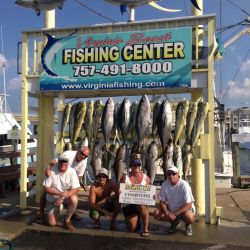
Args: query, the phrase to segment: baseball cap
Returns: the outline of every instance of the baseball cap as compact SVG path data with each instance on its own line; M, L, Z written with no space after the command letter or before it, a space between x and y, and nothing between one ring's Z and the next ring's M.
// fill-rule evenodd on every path
M170 171L175 172L173 173L178 173L178 168L173 165L173 166L168 167L167 172Z
M61 153L58 158L59 163L61 161L67 161L67 163L70 159L70 153L69 155L68 151L64 151L66 152Z
M135 166L137 166L141 165L142 161L141 160L141 155L139 154L135 154L132 158L131 164Z
M108 178L109 174L108 176L108 170L105 168L100 168L98 172L97 176L103 174L107 176Z

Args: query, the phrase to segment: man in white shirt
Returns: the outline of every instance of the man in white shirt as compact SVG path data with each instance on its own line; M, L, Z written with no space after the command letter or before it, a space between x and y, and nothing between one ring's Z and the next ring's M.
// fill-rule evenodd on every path
M159 209L155 209L154 215L155 219L160 220L165 220L170 222L171 226L168 231L169 234L172 234L176 232L176 228L181 225L181 220L185 221L186 226L185 231L185 235L190 236L192 235L192 229L191 224L195 223L195 213L194 200L191 189L188 183L184 180L180 179L179 175L178 170L175 166L170 166L167 171L167 180L163 183L161 187L159 196L160 200L160 204Z
M46 193L46 204L48 224L51 226L57 225L57 218L60 211L61 204L67 204L67 211L64 222L64 228L70 231L74 231L75 229L70 220L72 216L76 209L78 201L77 193L80 186L76 172L73 168L69 167L69 162L70 158L65 152L60 154L58 158L58 164L52 167L50 176L44 180L43 184L44 190Z

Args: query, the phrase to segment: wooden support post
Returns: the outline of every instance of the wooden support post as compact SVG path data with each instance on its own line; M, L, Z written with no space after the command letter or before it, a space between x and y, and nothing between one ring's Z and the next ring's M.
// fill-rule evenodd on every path
M240 186L240 165L239 148L239 142L232 142L232 151L233 167L233 186L237 188L241 187Z

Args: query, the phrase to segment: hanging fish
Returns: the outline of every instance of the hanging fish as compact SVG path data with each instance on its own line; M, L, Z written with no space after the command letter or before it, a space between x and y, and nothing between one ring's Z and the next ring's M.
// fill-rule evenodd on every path
M76 104L77 103L74 103L71 108L70 112L69 123L69 136L71 142L72 140L73 135L74 123L74 115Z
M129 99L125 98L124 99L120 107L119 106L118 114L117 118L118 126L121 132L123 140L124 145L125 144L126 138L129 131L129 128L131 116L131 105Z
M63 113L62 122L61 126L60 135L56 143L56 153L59 154L63 152L64 150L65 143L64 136L64 131L69 121L70 112L71 108L72 105L69 103L67 103L64 108Z
M153 185L155 177L156 171L157 165L156 167L158 155L158 150L157 145L155 141L152 141L147 151L147 153L145 159L145 168L147 171L147 175L150 177L151 185Z
M94 141L93 140L92 135L93 137L93 118L94 104L93 100L92 100L87 103L87 108L86 113L84 119L84 125L83 127L85 131L85 133L90 142Z
M191 149L192 151L195 146L202 130L204 125L204 122L206 118L208 111L209 106L207 102L200 101L198 105L197 116L196 116L192 132L191 137L190 146L191 144Z
M189 172L191 160L192 153L191 155L190 151L190 147L191 149L190 145L184 144L183 148L182 149L182 153L183 169L183 179L186 180L187 180L188 174L189 176Z
M108 144L111 136L112 128L113 130L114 120L114 108L115 106L113 101L112 98L108 98L108 99L106 102L102 115L101 123L101 127L103 134L106 147L107 148L108 148Z
M165 180L167 180L167 171L169 167L173 165L173 155L174 147L171 139L169 139L169 140L166 147L165 148L163 152L163 162L162 166Z
M126 145L124 144L122 145L121 145L117 151L113 167L114 170L116 183L120 183L119 182L121 178L124 173L124 171L126 168L125 160L126 154Z
M152 126L152 135L153 139L155 139L157 132L157 121L160 109L161 104L160 102L156 102L154 105L153 110Z
M115 144L117 140L120 144L120 142L118 127L118 122L119 118L118 115L120 107L120 102L116 102L115 104L114 111L114 122L112 130L112 134L114 135L114 142Z
M174 165L178 168L179 176L182 177L183 165L182 158L182 154L181 147L179 145L175 145L177 146L174 146L173 157L173 161Z
M160 106L159 112L157 118L157 129L161 143L162 147L162 151L164 151L170 138L171 138L172 122L172 113L170 104L167 100L163 100L161 105Z
M75 143L79 135L82 128L82 126L86 112L86 103L84 102L78 102L76 105L74 115L74 123L73 134L71 143L74 149Z
M137 102L133 102L130 109L131 109L130 114L131 112L131 117L129 127L129 131L131 135L132 140L136 139L135 138L135 131L136 133L135 128L136 119L138 104Z
M94 104L93 119L93 139L96 140L97 140L98 136L98 132L101 126L100 125L101 123L102 109L103 111L102 102L101 100L96 100Z
M191 135L195 120L197 113L198 105L197 107L197 102L190 102L188 111L186 119L186 124L185 133L186 139L186 143L189 143L191 138Z
M93 148L91 156L91 162L92 170L94 178L96 178L97 175L99 170L102 166L102 148L100 142L96 142Z
M142 142L144 138L149 130L149 128L151 125L151 112L150 103L147 96L145 94L141 97L137 111L135 129L136 127L137 136L138 140L139 148L141 148Z
M184 100L184 101L179 102L176 109L176 117L175 124L174 141L174 145L177 145L178 143L178 141L181 135L186 122L186 118L189 106L189 104L188 100Z

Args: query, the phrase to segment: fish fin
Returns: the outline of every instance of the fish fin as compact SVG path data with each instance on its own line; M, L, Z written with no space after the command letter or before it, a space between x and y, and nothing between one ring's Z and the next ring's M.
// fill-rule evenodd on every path
M147 3L152 7L153 7L162 11L171 12L179 12L182 10L176 9L170 9L163 7L156 3L157 2L152 1L152 2Z

